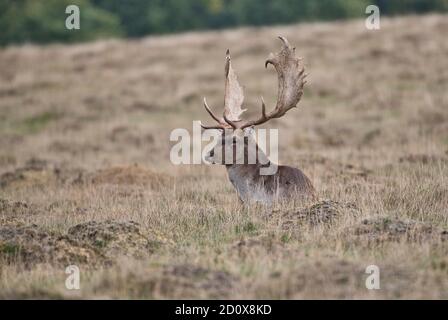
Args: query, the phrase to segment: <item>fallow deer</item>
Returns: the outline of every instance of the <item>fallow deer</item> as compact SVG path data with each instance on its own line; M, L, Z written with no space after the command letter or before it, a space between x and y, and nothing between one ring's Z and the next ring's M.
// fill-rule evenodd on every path
M261 174L260 170L270 164L266 155L255 143L253 135L253 127L267 122L272 119L282 117L299 102L302 96L306 76L303 65L295 55L295 50L284 37L279 37L282 43L282 49L276 54L270 54L265 63L266 69L269 64L273 65L278 74L278 94L276 106L271 112L266 113L265 101L261 97L261 116L255 120L247 120L243 121L240 117L243 112L242 106L244 98L243 91L232 68L229 50L227 50L225 69L226 78L223 116L219 117L214 114L204 98L204 106L209 115L216 121L218 125L210 126L201 125L203 129L217 129L222 130L221 143L217 143L206 156L206 160L211 163L225 165L231 182L243 203L260 202L269 204L282 198L314 198L315 193L313 185L306 175L300 170L293 167L278 165L274 174ZM248 163L249 154L253 152L254 148L248 149L252 142L255 147L255 162ZM243 145L244 153L237 153L237 144ZM232 154L230 163L225 158L228 153Z

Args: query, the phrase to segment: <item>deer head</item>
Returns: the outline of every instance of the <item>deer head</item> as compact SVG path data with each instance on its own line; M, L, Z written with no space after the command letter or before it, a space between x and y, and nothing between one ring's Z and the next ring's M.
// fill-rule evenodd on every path
M274 54L271 53L265 63L265 69L271 63L277 72L278 76L278 93L276 107L270 112L266 114L266 106L262 97L261 100L261 115L258 119L252 120L242 120L241 115L247 109L242 109L244 98L243 90L232 67L229 50L227 50L226 56L225 73L226 79L225 83L224 110L222 117L215 116L204 97L204 106L209 115L218 123L213 126L200 125L205 129L215 129L222 130L222 139L210 152L206 158L210 163L229 164L226 154L233 154L233 163L245 163L249 157L248 155L251 151L258 151L258 147L254 148L250 148L252 142L256 146L253 136L253 127L267 122L272 119L282 117L291 109L295 107L302 97L306 74L305 75L303 65L300 63L301 59L295 56L295 48L291 47L286 38L279 36L283 46L278 53ZM242 149L244 153L238 152L237 144L243 145Z

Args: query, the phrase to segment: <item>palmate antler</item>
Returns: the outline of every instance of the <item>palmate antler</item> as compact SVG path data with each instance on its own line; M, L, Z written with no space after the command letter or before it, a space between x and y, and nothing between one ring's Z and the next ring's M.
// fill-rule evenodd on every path
M230 53L227 49L226 56L225 74L226 78L225 87L224 106L224 110L223 117L219 118L215 115L213 113L207 103L206 99L204 97L204 106L206 110L210 115L218 124L217 126L208 126L200 125L205 129L222 129L233 128L230 124L225 121L225 117L226 118L235 123L241 121L240 116L246 109L242 110L241 108L244 100L243 90L239 83L236 75L232 67L231 62Z
M282 49L275 55L271 53L265 63L265 67L272 63L278 74L278 94L276 107L266 115L266 106L262 97L262 113L260 118L256 120L244 121L240 119L241 114L246 110L241 109L244 98L243 91L231 66L229 51L227 51L226 64L226 82L223 117L219 118L215 116L207 104L204 97L204 106L213 119L219 123L215 126L201 126L205 129L241 129L262 124L274 118L279 118L286 114L286 112L295 107L302 97L306 74L304 72L304 67L300 63L301 58L295 58L295 48L291 47L286 38L280 36L279 38L282 42Z

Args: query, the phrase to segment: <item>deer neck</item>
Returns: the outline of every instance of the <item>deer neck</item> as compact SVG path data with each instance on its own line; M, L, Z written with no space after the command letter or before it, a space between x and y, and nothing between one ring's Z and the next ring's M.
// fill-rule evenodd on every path
M262 188L263 180L259 170L266 166L269 166L269 160L265 154L261 151L257 155L257 160L255 164L236 164L226 165L226 167L229 179L243 201L245 201L249 199L264 202L266 198L265 190Z

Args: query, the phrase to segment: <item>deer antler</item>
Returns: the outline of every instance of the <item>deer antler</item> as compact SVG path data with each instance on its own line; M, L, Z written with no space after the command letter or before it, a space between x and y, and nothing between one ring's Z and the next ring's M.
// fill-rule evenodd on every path
M230 57L227 50L226 67L226 80L225 107L223 115L223 119L216 117L205 102L205 107L207 111L220 125L212 127L202 127L206 129L208 128L223 129L230 127L234 129L243 129L248 127L262 124L274 118L279 118L286 114L289 110L296 106L303 94L303 88L306 82L305 79L307 75L304 72L304 67L300 63L300 58L295 57L295 48L291 47L286 38L279 36L279 38L282 42L282 49L275 55L271 53L265 63L266 69L268 64L272 64L278 73L278 94L276 106L272 111L266 114L266 106L263 98L261 98L262 104L262 109L261 116L258 120L244 121L240 121L240 115L246 110L240 110L244 97L241 86L239 84L230 63Z
M282 42L282 50L275 55L271 53L265 63L265 67L272 63L278 74L278 94L276 106L270 113L266 114L266 106L262 97L262 113L260 119L249 121L239 124L239 128L243 129L250 126L260 125L274 118L279 118L286 114L286 112L295 107L302 97L304 84L306 83L305 78L307 76L304 72L304 67L300 63L300 58L295 57L295 48L291 47L291 46L286 38L279 36L279 38Z
M241 121L240 117L242 113L247 110L241 108L244 100L244 95L243 90L239 83L236 75L232 67L231 62L230 53L228 49L226 53L225 75L226 77L225 86L224 107L223 118L219 118L213 114L204 97L204 106L206 110L210 115L218 124L217 126L208 126L200 125L205 129L225 129L234 127L229 123L239 122ZM231 122L228 122L224 119L227 119Z

